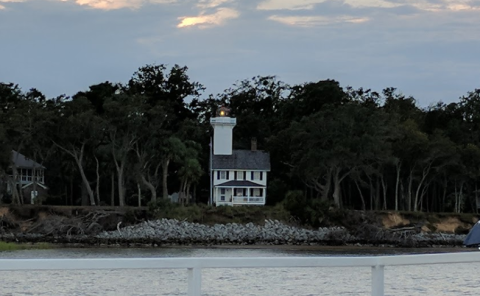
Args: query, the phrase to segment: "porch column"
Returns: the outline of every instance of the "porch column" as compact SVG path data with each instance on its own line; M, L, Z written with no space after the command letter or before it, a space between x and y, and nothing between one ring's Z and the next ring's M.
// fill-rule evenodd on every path
M262 194L263 202L265 205L266 201L266 187L265 187L263 188L262 189Z

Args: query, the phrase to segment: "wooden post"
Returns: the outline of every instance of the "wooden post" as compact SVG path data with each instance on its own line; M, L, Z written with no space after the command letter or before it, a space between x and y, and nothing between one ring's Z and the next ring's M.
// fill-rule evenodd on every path
M201 269L199 268L188 268L188 296L201 296Z
M372 296L384 296L384 266L382 265L375 265L377 266L372 266Z

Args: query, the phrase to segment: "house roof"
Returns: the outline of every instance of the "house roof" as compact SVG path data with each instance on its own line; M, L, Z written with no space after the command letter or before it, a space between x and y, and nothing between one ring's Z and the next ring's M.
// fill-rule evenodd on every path
M270 157L269 153L264 151L238 150L233 150L231 155L213 155L212 160L212 169L227 169L250 170L261 170L270 171Z
M33 182L29 182L31 183L28 183L22 186L22 190L23 189L27 188L33 185ZM48 189L49 188L45 185L41 183L37 183L37 187L38 186L44 189Z
M228 181L224 183L216 185L214 186L219 187L265 187L264 185L258 184L250 181L242 180L231 180L233 181Z
M12 150L12 160L16 167L19 168L34 168L32 167L38 168L45 169L45 167L38 163L28 158L22 154L16 151Z

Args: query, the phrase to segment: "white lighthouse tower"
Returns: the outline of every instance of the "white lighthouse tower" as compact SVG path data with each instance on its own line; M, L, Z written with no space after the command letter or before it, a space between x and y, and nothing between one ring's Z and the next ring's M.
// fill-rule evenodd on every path
M213 155L232 155L232 151L233 129L236 124L236 118L230 117L230 109L223 106L217 110L216 117L211 118L210 122L213 127L214 131L213 146Z

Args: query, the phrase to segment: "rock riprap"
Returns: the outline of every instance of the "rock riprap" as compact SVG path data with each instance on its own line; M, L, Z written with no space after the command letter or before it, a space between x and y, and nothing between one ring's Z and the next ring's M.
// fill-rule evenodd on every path
M235 223L207 225L172 219L159 219L161 220L146 221L136 225L120 228L115 231L102 232L95 237L105 243L123 243L127 242L138 243L173 244L204 244L208 245L219 244L336 244L387 244L413 246L436 245L460 245L465 236L460 235L436 234L411 234L406 236L390 235L383 235L381 240L373 241L353 235L344 227L323 227L313 230L290 226L276 220L266 220L264 225L257 225L252 223L242 224Z
M304 229L286 225L276 220L266 220L264 225L256 225L252 223L242 224L233 223L223 224L216 224L212 226L184 221L180 221L173 219L160 219L162 220L147 221L137 225L120 228L116 231L102 232L96 237L104 240L137 241L142 241L149 240L161 243L169 243L188 244L192 243L207 244L229 243L234 244L294 244L324 242L331 241L333 238L347 242L355 240L344 227L321 228L314 230Z

